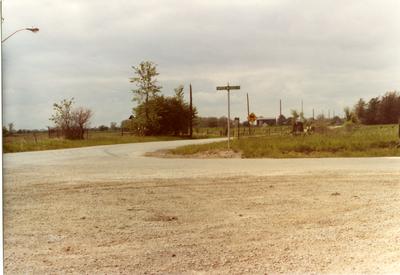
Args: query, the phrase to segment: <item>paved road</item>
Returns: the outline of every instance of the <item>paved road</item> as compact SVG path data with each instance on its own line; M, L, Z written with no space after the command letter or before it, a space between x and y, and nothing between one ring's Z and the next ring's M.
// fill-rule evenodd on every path
M400 157L368 158L331 158L309 159L178 159L166 159L142 156L145 153L161 149L172 148L182 145L204 143L222 139L209 139L207 140L191 140L125 144L68 149L46 151L4 154L4 163L6 179L15 183L22 182L26 183L43 181L48 182L73 181L82 182L138 180L156 178L214 177L223 177L252 175L259 176L297 174L314 174L345 173L354 175L359 173L364 174L389 174L394 175L400 173Z

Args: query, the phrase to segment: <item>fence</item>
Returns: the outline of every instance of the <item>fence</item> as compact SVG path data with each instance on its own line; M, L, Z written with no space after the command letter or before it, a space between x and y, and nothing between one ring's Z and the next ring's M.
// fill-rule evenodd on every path
M253 126L251 127L231 127L231 137L237 137L262 136L273 136L280 135L282 136L291 134L291 126ZM227 128L216 127L214 128L204 128L196 127L193 132L194 136L201 137L220 137L227 136Z

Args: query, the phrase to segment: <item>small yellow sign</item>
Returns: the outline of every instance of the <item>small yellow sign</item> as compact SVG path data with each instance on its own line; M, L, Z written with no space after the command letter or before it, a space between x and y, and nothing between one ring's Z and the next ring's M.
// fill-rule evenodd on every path
M248 121L253 122L255 122L257 118L255 114L254 113L250 113L248 117Z

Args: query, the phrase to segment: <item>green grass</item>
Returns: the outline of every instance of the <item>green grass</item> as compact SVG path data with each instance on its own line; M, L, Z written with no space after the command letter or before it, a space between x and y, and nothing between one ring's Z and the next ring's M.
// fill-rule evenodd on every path
M34 133L24 134L17 134L3 138L3 152L6 153L17 152L32 151L47 150L67 148L71 148L91 146L116 144L158 141L162 141L184 139L179 137L164 136L156 137L149 137L137 136L126 134L122 137L120 132L101 132L93 131L89 133L89 138L82 140L70 140L59 138L48 138L48 134L44 132L33 134Z
M383 156L400 156L400 149L396 146L399 144L398 131L398 125L380 125L376 126L361 126L348 131L345 127L334 129L330 129L324 133L315 133L311 135L293 136L284 131L280 135L279 132L260 137L248 137L231 141L231 149L237 152L241 152L243 158L286 158L309 157L360 157ZM189 155L209 151L226 150L227 146L226 142L218 142L209 144L186 146L171 150L172 154Z

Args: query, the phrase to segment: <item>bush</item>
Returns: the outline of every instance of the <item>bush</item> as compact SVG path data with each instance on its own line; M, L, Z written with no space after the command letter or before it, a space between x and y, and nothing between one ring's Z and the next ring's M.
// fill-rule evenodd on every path
M358 124L351 121L346 121L344 124L344 126L347 132L351 132L360 127L359 126Z
M109 130L109 127L105 126L106 125L102 125L98 127L98 130L101 131L105 131Z
M188 103L184 102L182 90L176 90L176 95L172 97L158 96L153 97L146 102L141 103L134 109L135 115L130 121L130 127L139 134L144 135L178 135L187 134L189 126L190 120L195 118L197 109L193 108L192 114Z

